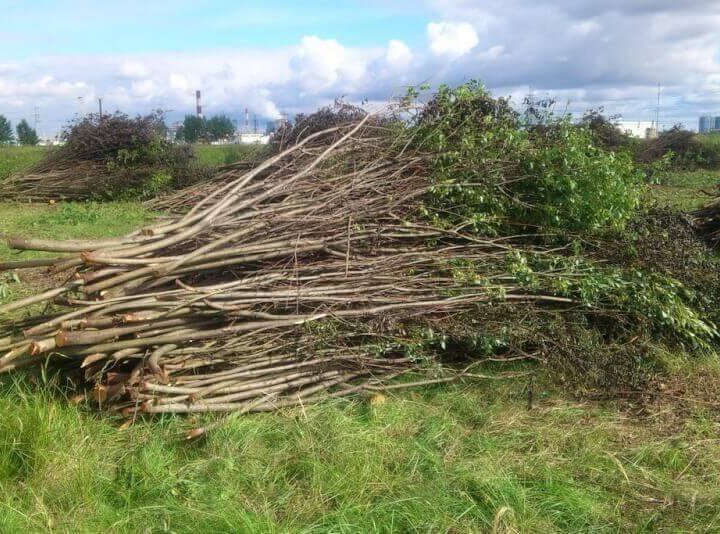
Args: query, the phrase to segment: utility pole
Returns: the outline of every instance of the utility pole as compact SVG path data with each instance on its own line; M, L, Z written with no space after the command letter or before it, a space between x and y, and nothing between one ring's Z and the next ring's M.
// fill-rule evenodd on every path
M34 128L37 134L38 130L40 122L39 106L35 106L34 109Z

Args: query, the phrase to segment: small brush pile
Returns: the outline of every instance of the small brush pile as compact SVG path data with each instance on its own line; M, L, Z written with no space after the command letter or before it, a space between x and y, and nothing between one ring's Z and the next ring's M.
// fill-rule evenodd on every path
M191 150L186 146L175 146L163 139L165 127L161 114L132 118L120 113L110 115L90 114L70 124L62 135L64 144L50 150L44 158L31 168L0 183L0 197L7 200L48 202L46 201L130 198L146 195L153 196L171 187L185 185L202 170L194 163Z
M693 226L698 234L712 247L717 247L720 243L720 197L717 197L702 208L695 211L690 214Z

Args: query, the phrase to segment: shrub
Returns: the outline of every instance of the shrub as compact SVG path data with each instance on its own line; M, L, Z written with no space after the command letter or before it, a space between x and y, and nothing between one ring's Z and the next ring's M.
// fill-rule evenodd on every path
M32 174L47 175L49 193L42 192L43 181L39 186L38 197L51 197L57 193L52 188L62 190L64 198L105 200L139 198L147 198L171 189L183 187L208 176L209 171L198 164L190 146L174 145L165 139L166 129L161 112L132 118L120 112L110 115L92 114L70 123L62 135L65 144L49 152L45 158L28 171Z
M583 126L575 127L566 117L556 118L545 114L542 125L523 125L507 99L492 97L480 83L474 81L455 88L442 86L416 118L410 132L412 140L431 154L434 185L428 200L429 212L437 219L445 219L453 226L469 226L480 232L497 233L500 227L509 225L554 230L588 231L609 225L620 225L631 216L638 203L640 176L628 155L606 151L596 144L589 129Z
M582 116L581 125L587 128L591 133L594 141L596 145L604 149L617 152L630 149L633 144L633 138L619 129L616 120L620 117L616 116L607 117L603 113L603 108L589 110Z
M347 103L339 99L332 105L324 107L309 115L299 114L295 117L294 124L286 123L275 132L272 141L272 149L278 151L297 142L310 135L327 129L356 121L365 117L368 113L361 108Z
M685 129L680 125L676 125L669 130L661 133L656 139L646 140L639 143L635 152L635 159L638 163L649 166L663 158L669 158L673 168L690 170L698 168L715 169L720 168L720 134L707 134L699 135L694 132Z
M595 144L592 132L586 127L573 125L566 119L562 119L549 128L530 134L530 148L520 163L528 178L518 181L514 191L521 201L511 207L515 215L525 222L541 227L582 231L595 230L605 226L622 224L632 215L639 202L639 186L641 178L628 154L623 152L616 153L605 150Z
M67 126L62 135L65 144L58 150L58 155L66 160L85 161L116 161L126 163L139 163L154 162L161 154L167 144L164 140L165 125L162 114L158 112L149 115L132 118L124 114L117 112L111 115L90 114L71 123Z

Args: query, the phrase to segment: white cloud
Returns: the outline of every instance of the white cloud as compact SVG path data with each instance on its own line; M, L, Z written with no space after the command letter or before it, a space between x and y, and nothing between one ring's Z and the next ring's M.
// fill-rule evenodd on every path
M345 62L345 48L333 39L324 40L314 36L305 36L301 44L291 62L302 87L311 91L324 89L333 85L339 78L341 69Z
M189 82L186 77L180 74L175 73L171 73L168 78L168 81L171 89L182 92L185 92L191 89Z
M54 77L50 75L45 75L32 81L23 81L7 79L0 79L0 98L5 97L19 99L53 97L77 97L79 92L84 92L87 88L87 83L80 81L71 82L58 80Z
M570 27L570 32L577 35L582 36L586 36L590 34L598 31L601 29L601 25L597 22L593 20L585 20L578 23L574 24Z
M678 120L695 126L698 113L720 113L720 42L716 39L720 22L720 2L685 0L681 11L672 0L635 3L619 0L425 0L430 10L426 46L411 47L390 33L375 47L353 47L342 41L313 35L298 39L295 45L276 48L237 48L114 55L39 56L0 63L0 112L12 113L12 119L32 118L33 106L38 106L47 129L63 122L78 110L78 97L82 96L89 111L95 95L102 95L105 110L119 109L130 114L147 112L156 107L173 110L174 119L194 110L194 90L201 89L205 114L225 113L239 118L246 106L261 119L279 117L281 111L291 112L310 111L343 95L354 102L367 99L377 103L404 92L407 85L424 82L456 84L477 77L499 95L515 94L517 102L532 87L536 95L556 96L559 102L569 101L572 112L603 105L609 113L623 113L627 120L647 120L654 116L657 83L664 85L661 120L669 125Z
M20 65L16 63L0 63L0 75L9 75L18 72L20 69Z
M125 60L120 66L120 73L123 77L131 79L143 79L149 77L152 72L146 65L138 61Z
M311 93L324 91L338 84L341 80L351 84L359 80L364 75L366 64L359 58L354 57L344 46L334 39L323 39L316 36L304 36L290 63L298 83L303 90Z
M492 59L496 59L500 57L504 54L506 49L505 46L499 45L495 45L488 49L485 53L488 57Z
M159 88L153 80L149 79L145 80L139 80L131 82L131 91L133 96L139 98L146 100L150 99L157 95L159 91Z
M398 40L390 40L385 55L385 61L390 68L404 69L409 66L413 58L413 54L409 47L402 41Z
M427 24L427 34L430 50L434 55L439 56L459 57L471 51L479 42L478 36L473 26L466 22L440 22Z

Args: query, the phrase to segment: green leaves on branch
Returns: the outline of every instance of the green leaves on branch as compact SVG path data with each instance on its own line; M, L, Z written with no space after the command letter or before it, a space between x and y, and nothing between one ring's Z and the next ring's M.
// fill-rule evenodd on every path
M669 276L635 270L629 271L608 267L602 268L581 259L556 256L527 256L515 250L508 254L507 263L508 270L514 277L519 286L541 294L549 294L573 299L587 308L597 310L616 310L622 312L632 319L634 327L668 335L693 348L705 348L711 340L720 337L716 325L703 318L697 310L698 296L680 282Z
M528 150L523 152L519 167L526 172L513 189L513 197L520 200L519 204L509 208L524 222L543 228L576 231L591 231L610 226L622 226L638 206L642 175L638 173L628 154L609 152L595 145L590 132L586 127L573 125L568 119L561 119L548 127L529 132Z
M591 134L586 126L572 124L568 118L551 118L543 125L527 126L506 99L493 97L476 81L455 88L442 86L415 119L411 132L415 142L432 154L434 186L430 192L428 206L437 217L446 219L449 224L492 235L509 228L525 232L528 227L544 230L590 231L607 226L621 226L633 212L638 203L641 178L628 155L607 151L595 145Z

